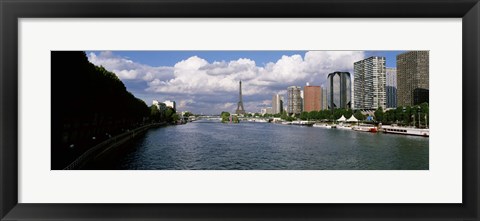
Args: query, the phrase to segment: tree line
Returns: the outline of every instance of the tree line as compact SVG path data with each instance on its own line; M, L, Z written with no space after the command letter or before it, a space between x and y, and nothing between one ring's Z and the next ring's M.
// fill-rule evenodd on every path
M374 123L392 124L394 123L402 125L413 125L414 122L417 127L420 124L423 128L429 121L429 107L428 103L423 103L419 105L409 106L402 106L384 111L381 107L374 111L372 115ZM280 114L266 114L262 115L258 113L252 114L247 114L246 117L260 117L269 118L276 117L287 121L291 121L299 119L303 120L322 121L336 121L343 116L348 119L353 115L355 118L361 121L365 121L371 115L367 114L362 114L361 110L343 109L335 109L333 110L324 110L307 112L303 112L299 114L292 115L288 115L285 111Z
M160 118L157 113L147 106L145 102L137 98L127 90L124 84L115 74L89 62L85 53L81 51L51 51L51 108L52 130L51 136L52 146L52 169L61 169L70 163L89 148L109 138L147 123L174 120L176 115L174 111L169 109Z

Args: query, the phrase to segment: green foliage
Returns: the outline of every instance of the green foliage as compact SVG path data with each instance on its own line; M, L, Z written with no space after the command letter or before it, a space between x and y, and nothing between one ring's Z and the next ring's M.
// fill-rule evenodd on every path
M413 119L415 119L415 125L418 127L419 123L418 119L420 119L420 123L423 128L428 120L428 103L424 103L411 107L399 107L395 109L391 109L385 112L384 112L382 108L377 109L374 113L375 120L378 122L382 122L388 124L393 123L397 123L407 125L413 125ZM334 110L325 110L306 112L302 112L298 117L302 120L330 121L334 121L338 119L343 115L347 119L353 115L357 120L364 121L368 115L363 115L360 110L342 109L336 109ZM283 112L280 116L282 120L291 121L297 118L286 115L288 114Z
M177 121L179 119L175 120L176 112L173 108L169 107L167 107L164 113L164 117L166 122L173 123Z
M157 106L153 105L151 106L150 107L150 120L154 121L155 122L159 122L161 118L160 110L159 110Z
M222 122L225 123L229 123L230 121L230 117L232 120L231 122L235 123L239 123L239 121L240 121L238 116L237 115L233 115L231 116L229 112L222 112L221 114Z
M172 117L172 122L176 122L179 121L180 118L178 114L173 114Z
M127 91L125 86L116 75L102 67L96 66L89 62L85 53L80 51L51 51L51 61L52 127L52 168L63 168L72 157L76 157L93 145L91 137L96 137L96 142L137 127L146 122L153 111L145 103ZM77 152L67 152L66 145L75 144Z
M359 120L361 121L366 119L366 116L361 113L361 111L357 110L356 110L354 114L354 117Z
M183 116L185 117L189 117L194 115L190 112L186 111L187 112L184 112Z
M375 111L376 120L385 124L390 124L395 123L403 125L408 125L413 126L414 121L416 126L425 127L427 122L429 119L429 107L428 103L421 103L423 104L413 106L409 106L405 107L400 106L395 109L391 109L383 113L382 118L378 119L377 113L380 114L379 110Z
M374 112L375 119L377 122L381 122L383 121L384 115L383 109L384 108L380 107Z
M309 113L307 112L302 112L299 117L301 120L307 120L309 117Z
M235 116L232 116L232 122L235 123L239 123L239 119L237 115L233 115Z
M230 121L229 116L230 118L230 114L229 112L225 112L225 111L221 113L222 122L228 122Z

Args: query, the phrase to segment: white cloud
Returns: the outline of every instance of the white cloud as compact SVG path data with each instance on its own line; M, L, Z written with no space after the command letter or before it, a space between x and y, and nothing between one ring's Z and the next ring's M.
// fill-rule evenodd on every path
M192 104L195 104L195 101L192 99L187 99L183 100L179 100L181 101L179 103L178 101L177 108L182 109L189 109L187 108L191 107Z
M151 81L157 79L163 79L165 80L171 78L173 75L173 67L154 67L147 65L138 63L133 61L126 58L115 56L110 50L105 52L101 52L98 56L94 53L89 53L88 57L89 61L98 66L102 66L108 70L113 72L122 80L138 80Z
M234 111L237 105L238 81L243 80L242 88L244 96L244 104L247 111L258 112L262 106L268 105L273 94L278 93L284 94L287 87L292 85L303 86L307 81L312 85L321 85L325 83L328 73L336 71L349 71L353 76L353 63L364 58L365 54L361 51L309 51L302 55L283 56L277 61L268 63L263 66L257 66L254 60L246 58L229 61L217 61L210 63L206 60L197 56L193 56L185 60L180 61L172 67L153 67L135 62L128 59L116 56L109 52L103 52L98 55L90 53L89 60L96 65L100 65L117 74L120 79L135 79L145 81L146 85L145 92L161 96L165 94L174 95L179 108L193 108L201 103L194 102L199 98L208 99L220 99L219 103L207 108L217 111L223 110ZM221 99L226 97L234 99L229 102Z

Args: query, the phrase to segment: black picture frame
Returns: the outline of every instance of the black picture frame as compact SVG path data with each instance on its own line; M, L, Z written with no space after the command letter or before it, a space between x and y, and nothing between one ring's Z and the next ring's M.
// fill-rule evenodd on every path
M1 220L140 220L185 220L189 219L208 220L270 220L274 219L295 220L446 220L479 220L479 155L478 126L479 100L480 5L478 0L290 0L174 0L145 0L141 1L129 0L110 1L78 0L0 0L0 28L1 32L0 43L1 54L0 97L0 139L1 145L0 154L0 195L1 199L0 212ZM457 204L18 204L18 156L17 152L18 136L18 22L18 18L77 18L75 17L98 18L172 17L210 17L215 18L240 17L277 18L344 17L399 18L438 18L451 17L462 18L462 52L463 59L462 70L463 152L463 204Z

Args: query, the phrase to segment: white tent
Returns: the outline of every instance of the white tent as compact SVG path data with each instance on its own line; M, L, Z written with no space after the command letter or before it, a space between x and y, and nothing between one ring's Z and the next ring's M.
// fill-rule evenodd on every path
M340 118L336 121L342 122L346 121L346 117L345 119L344 115L342 115L341 118Z
M358 122L358 118L357 120L353 115L347 120L345 121L349 122Z

